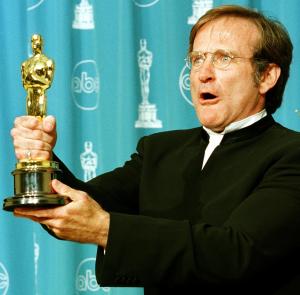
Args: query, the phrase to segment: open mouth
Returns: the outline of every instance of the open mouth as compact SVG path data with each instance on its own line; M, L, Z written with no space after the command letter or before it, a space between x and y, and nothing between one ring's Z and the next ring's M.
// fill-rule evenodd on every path
M207 92L201 94L201 98L205 100L211 100L217 97L217 96L211 93Z

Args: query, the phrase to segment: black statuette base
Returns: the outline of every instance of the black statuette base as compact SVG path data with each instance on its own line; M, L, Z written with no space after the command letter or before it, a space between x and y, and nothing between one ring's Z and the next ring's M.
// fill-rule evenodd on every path
M4 199L3 208L4 210L8 211L12 211L17 207L54 207L64 205L68 203L70 198L56 194L52 195L45 196L39 195L26 195L16 196Z

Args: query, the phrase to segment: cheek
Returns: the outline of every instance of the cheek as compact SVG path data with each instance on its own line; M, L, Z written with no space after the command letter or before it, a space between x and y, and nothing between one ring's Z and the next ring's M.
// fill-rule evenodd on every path
M198 86L199 87L197 82L195 76L191 74L190 77L190 89L191 95L193 100L196 99L197 94L198 90Z

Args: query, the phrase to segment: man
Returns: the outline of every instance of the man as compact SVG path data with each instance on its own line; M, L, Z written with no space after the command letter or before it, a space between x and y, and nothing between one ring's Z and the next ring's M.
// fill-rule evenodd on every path
M203 127L187 130L164 132L145 137L139 141L136 152L124 166L84 183L76 179L64 165L59 163L64 172L61 182L55 179L52 183L54 189L72 200L68 205L52 209L15 209L15 215L30 218L46 226L58 238L99 245L96 264L97 279L102 286L144 286L146 294L278 294L296 294L299 269L300 237L300 135L283 127L274 121L271 114L280 106L292 57L292 45L289 37L282 25L254 11L237 6L221 6L210 11L199 20L191 31L189 53L187 62L190 67L191 92L196 112ZM33 158L50 159L56 138L54 117L47 117L41 122L31 117L16 118L12 133L17 159L24 159L29 149ZM198 291L189 291L193 287Z

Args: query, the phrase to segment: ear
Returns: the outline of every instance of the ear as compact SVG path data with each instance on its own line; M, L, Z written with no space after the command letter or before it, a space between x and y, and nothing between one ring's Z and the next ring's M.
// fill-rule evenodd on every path
M259 86L259 90L260 94L264 94L272 88L274 87L277 82L279 77L280 77L281 72L281 68L276 64L274 63L270 63L262 75L261 78Z

